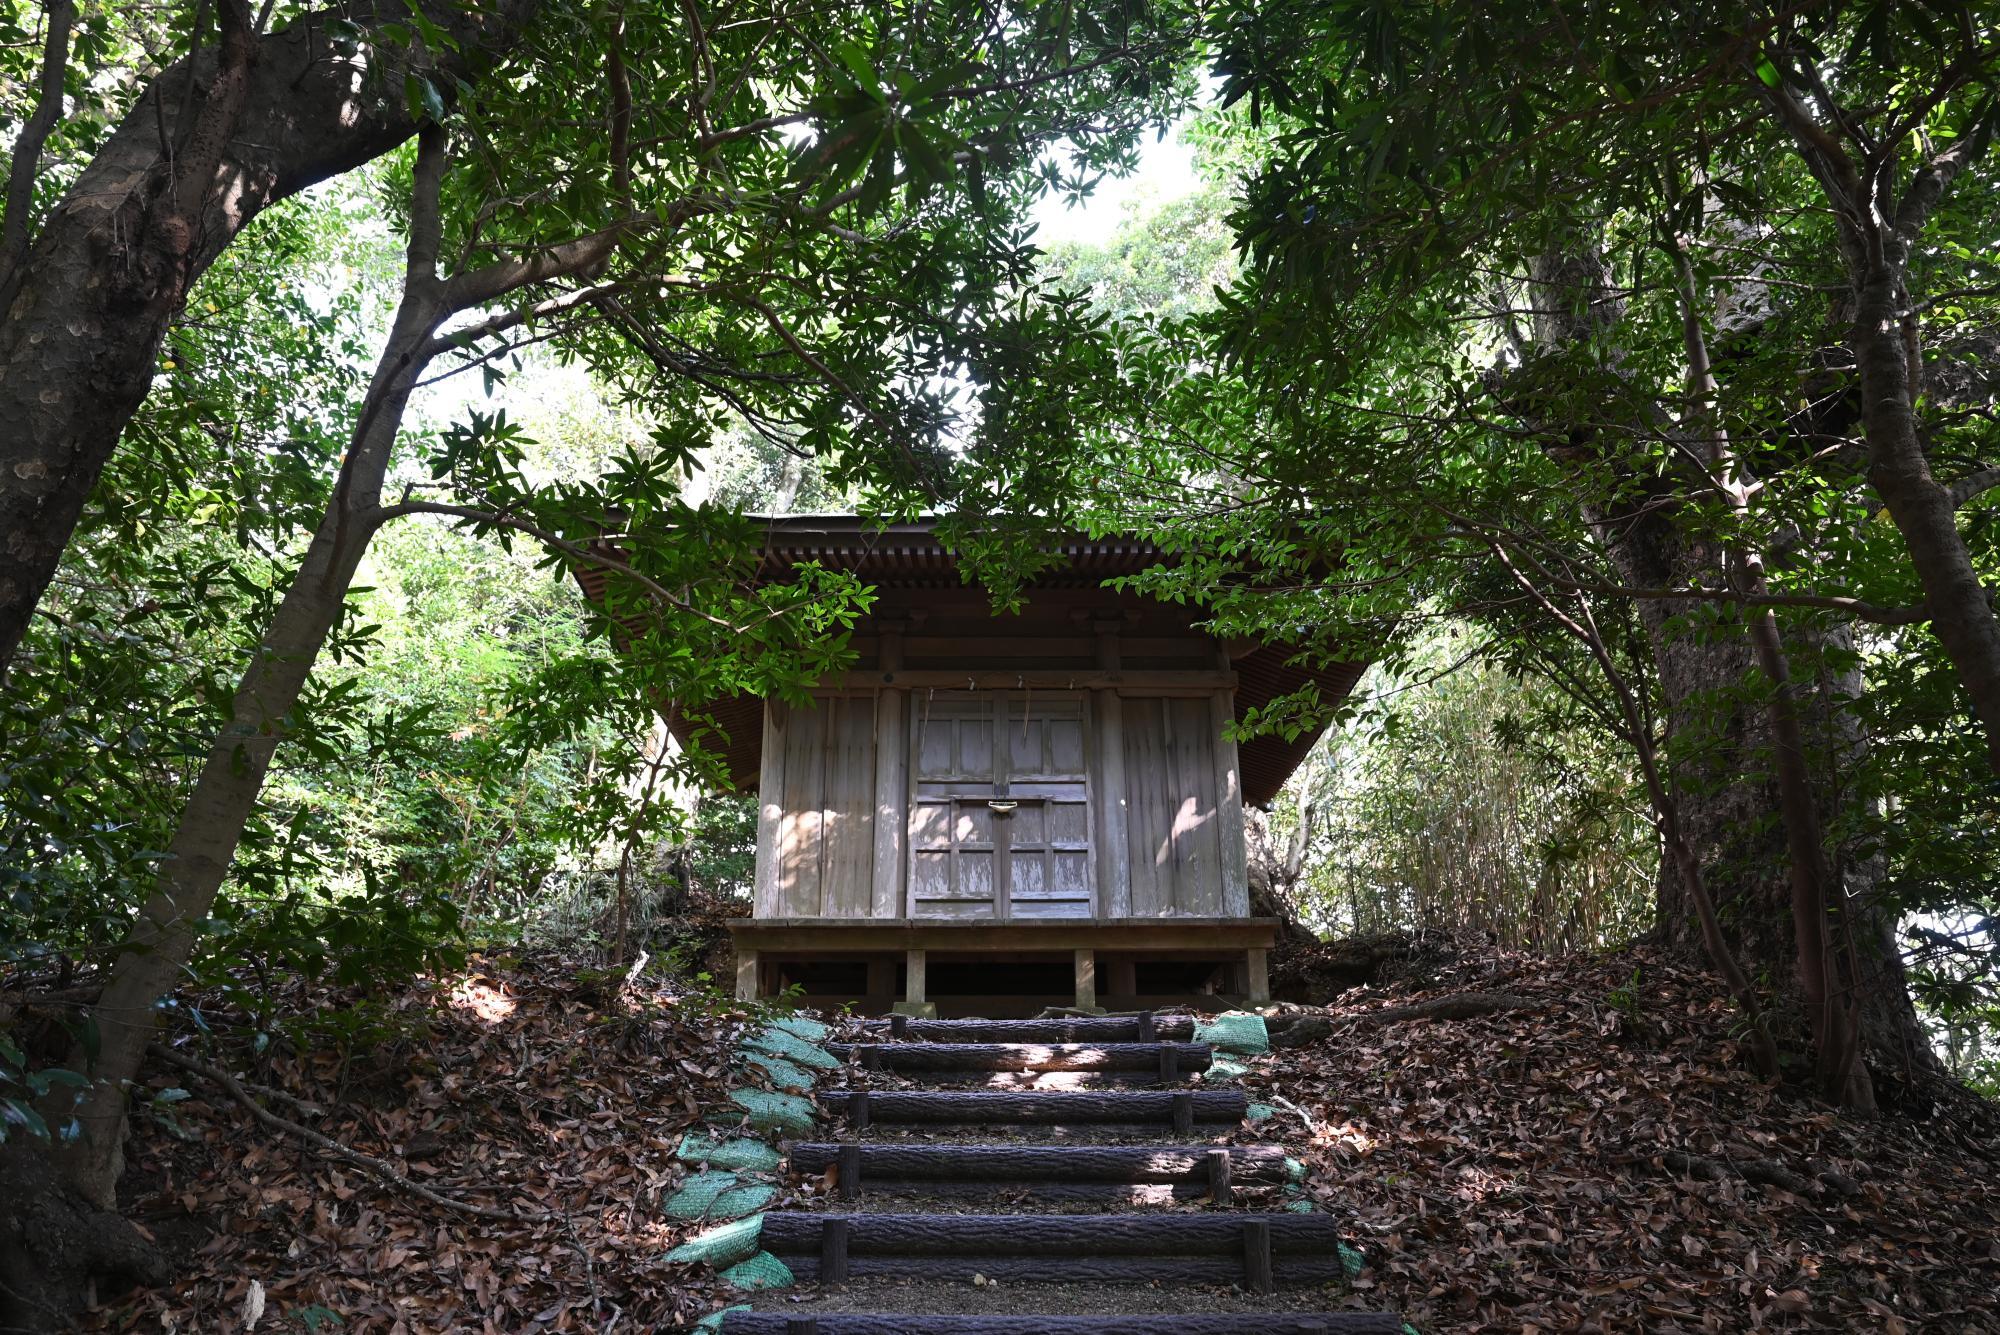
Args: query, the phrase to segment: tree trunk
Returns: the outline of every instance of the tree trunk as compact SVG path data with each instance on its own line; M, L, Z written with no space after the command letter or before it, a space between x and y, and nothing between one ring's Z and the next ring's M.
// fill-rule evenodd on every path
M70 1316L87 1304L100 1281L159 1284L167 1279L166 1265L159 1250L129 1222L113 1212L99 1209L63 1189L43 1144L19 1135L0 1148L0 1332L68 1330Z
M474 77L515 43L538 0L502 0L478 8L429 0L421 8L456 39L458 50L407 53L386 42L368 47L366 64L333 48L331 20L354 22L371 32L409 18L405 5L383 1L308 16L267 36L237 32L224 51L202 51L156 78L49 217L0 296L0 526L0 675L4 673L117 439L149 390L160 340L192 284L264 207L385 153L417 132L404 89L406 70L428 68L441 89Z
M122 1163L126 1085L137 1075L155 1024L155 1008L178 984L193 951L200 922L209 917L272 760L319 653L341 613L347 589L378 521L380 492L396 434L443 305L436 273L422 274L413 258L411 279L364 404L333 496L300 566L233 698L228 720L213 742L162 864L159 887L144 905L93 1012L101 1047L94 1062L78 1051L70 1063L93 1079L78 1109L83 1133L60 1151L65 1178L86 1200L110 1209Z
M2000 622L1959 531L1952 497L1932 474L1918 434L1913 402L1922 368L1913 365L1915 341L1910 297L1888 267L1878 265L1858 283L1858 301L1852 343L1858 369L1868 460L1868 478L1901 533L1920 584L1932 630L1957 670L1984 730L1990 767L2000 776Z
M1819 1029L1802 974L1787 814L1772 762L1777 750L1770 709L1744 699L1741 688L1759 667L1755 641L1742 624L1705 626L1709 618L1742 614L1663 600L1639 600L1638 609L1660 686L1679 825L1739 963L1772 991L1769 1025L1780 1045L1803 1050ZM1901 1071L1926 1067L1927 1048L1893 944L1894 922L1872 898L1880 872L1838 850L1815 850L1814 857L1840 867L1824 897L1838 905L1863 963L1827 984L1842 997L1866 983L1879 984L1861 997L1860 1046L1868 1058ZM1611 511L1586 502L1585 517L1596 527L1624 583L1639 588L1724 587L1728 555L1713 538L1684 530L1676 520L1674 479L1650 479ZM1538 345L1611 344L1624 313L1604 260L1586 245L1538 258L1530 271ZM1792 711L1823 782L1809 792L1813 819L1802 823L1795 808L1791 833L1831 826L1838 809L1838 769L1856 760L1863 746L1850 704L1861 683L1817 676L1793 685ZM1706 954L1698 910L1684 875L1660 877L1657 936L1693 960ZM1793 638L1794 655L1813 662L1829 649L1852 648L1852 627L1837 625L1802 631Z
M1757 665L1749 639L1735 632L1693 633L1686 607L1645 600L1638 604L1666 709L1681 826L1741 964L1771 990L1773 1034L1786 1046L1802 1046L1814 1027L1800 976L1784 815L1771 761L1774 743L1766 712L1733 694ZM1898 1072L1929 1069L1928 1048L1894 944L1894 919L1876 900L1881 867L1835 848L1832 893L1861 954L1864 978L1839 977L1835 990L1861 985L1860 1044L1872 1066ZM1658 511L1643 519L1605 530L1621 575L1638 587L1685 587L1690 581L1717 583L1720 554L1704 542L1691 542ZM1794 701L1810 748L1834 774L1815 792L1822 826L1836 815L1840 771L1856 762L1864 745L1850 704L1861 683L1817 675L1794 682ZM1656 933L1661 940L1694 958L1704 949L1697 909L1680 877L1662 877ZM1794 636L1808 658L1852 646L1851 627L1839 626Z

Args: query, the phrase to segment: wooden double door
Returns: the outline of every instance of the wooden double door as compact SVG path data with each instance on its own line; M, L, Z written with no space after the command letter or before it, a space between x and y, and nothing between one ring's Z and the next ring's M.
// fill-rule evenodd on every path
M911 917L1006 920L1092 917L1095 908L1086 701L1078 695L1027 692L963 694L917 695L911 709L908 892Z

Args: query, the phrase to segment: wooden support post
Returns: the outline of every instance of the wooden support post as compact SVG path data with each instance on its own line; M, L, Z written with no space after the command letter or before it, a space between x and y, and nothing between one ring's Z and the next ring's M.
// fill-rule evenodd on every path
M905 842L908 817L908 692L885 688L875 698L876 761L873 798L874 807L872 916L878 920L897 917L905 913ZM882 623L878 667L884 675L901 670L904 625L886 617Z
M1213 733L1217 766L1218 801L1216 815L1221 854L1220 862L1223 911L1226 916L1250 916L1247 876L1247 839L1238 744L1224 735L1234 720L1234 687L1218 690L1212 698ZM1220 660L1227 663L1226 653Z
M871 1114L870 1092L866 1090L855 1091L850 1097L847 1116L850 1129L857 1133L864 1132L869 1129Z
M1180 1077L1179 1066L1179 1047L1172 1043L1161 1043L1159 1047L1159 1076L1162 1084L1173 1084L1178 1082Z
M1243 1225L1243 1243L1246 1285L1253 1293L1270 1294L1275 1287L1269 1223L1262 1220L1246 1220Z
M1137 1036L1137 1042L1156 1042L1156 1029L1154 1012L1148 1010L1140 1012L1137 1018L1138 1031Z
M1095 819L1092 833L1098 884L1092 909L1097 917L1119 919L1131 916L1131 856L1128 843L1126 774L1121 698L1116 689L1100 689L1092 694L1092 730L1096 754L1092 777L1092 799ZM1121 663L1119 636L1123 617L1102 617L1095 624L1098 668L1107 672L1118 673Z
M896 996L893 958L874 958L866 963L866 992L871 1003L893 1006Z
M1171 1106L1174 1132L1179 1135L1191 1134L1194 1123L1194 1096L1192 1091L1181 1090L1174 1093Z
M1247 991L1249 1005L1268 1005L1271 1001L1268 968L1268 950L1261 948L1250 948L1247 952Z
M926 952L920 949L911 949L906 954L905 1004L913 1009L922 1007L927 1003Z
M1228 1206L1234 1201L1231 1179L1231 1154L1227 1148L1218 1148L1207 1151L1206 1162L1211 1202L1218 1206Z
M843 1201L854 1201L859 1199L861 1183L861 1150L859 1145L850 1144L840 1147L837 1162L838 1193Z
M736 958L736 997L738 1001L751 1002L759 999L759 953L754 950L739 949Z
M1074 950L1074 972L1075 1008L1082 1011L1092 1011L1097 1009L1096 955L1094 948L1085 947Z
M785 815L783 804L786 709L782 702L767 699L763 708L762 745L758 791L760 796L759 819L754 875L753 910L756 917L779 917L786 909L778 890L781 833Z
M847 1218L836 1217L823 1220L821 1238L821 1261L819 1278L822 1283L844 1283L848 1278L848 1257L851 1223ZM1268 1254L1266 1264L1268 1269Z
M818 1318L809 1316L803 1317L794 1316L787 1319L786 1324L786 1335L819 1335L820 1328Z
M890 1030L892 1039L899 1041L907 1039L909 1016L897 1012L890 1017Z
M864 1071L879 1072L883 1070L883 1058L879 1046L874 1044L858 1045Z

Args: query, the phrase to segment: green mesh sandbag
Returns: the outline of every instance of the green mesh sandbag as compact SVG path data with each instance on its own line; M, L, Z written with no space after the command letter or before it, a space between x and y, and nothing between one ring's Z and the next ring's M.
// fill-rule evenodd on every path
M1245 1116L1246 1120L1252 1123L1257 1123L1274 1117L1277 1111L1274 1106L1262 1103L1252 1102L1247 1105Z
M779 1258L767 1252L760 1251L747 1259L722 1271L720 1277L741 1289L751 1291L789 1287L796 1281L793 1273Z
M780 1018L771 1022L768 1027L787 1033L806 1042L816 1044L824 1042L832 1032L830 1026L808 1017L794 1015Z
M812 1101L795 1095L752 1089L738 1089L731 1092L729 1100L748 1115L751 1125L760 1131L799 1135L809 1134L813 1129L817 1108Z
M666 1261L682 1263L707 1263L720 1269L734 1264L757 1252L763 1215L754 1215L707 1231L675 1248L667 1254Z
M722 1330L727 1318L733 1313L746 1313L754 1310L748 1305L735 1305L710 1314L695 1324L693 1331L711 1335Z
M1225 1083L1241 1079L1250 1069L1248 1065L1226 1054L1219 1054L1213 1057L1210 1067L1203 1074L1204 1083Z
M742 1054L744 1067L753 1067L762 1072L775 1085L780 1089L803 1092L811 1090L815 1078L812 1073L784 1058L761 1052L747 1052Z
M1294 1158L1287 1156L1284 1160L1285 1174L1287 1181L1294 1184L1303 1183L1307 1173L1307 1167L1305 1163Z
M713 1168L765 1172L775 1172L781 1160L781 1155L776 1149L758 1140L743 1138L720 1140L710 1136L687 1133L674 1153L675 1157L684 1162L706 1165Z
M671 1218L684 1221L701 1219L720 1220L735 1219L762 1209L777 1195L776 1189L771 1186L745 1181L732 1172L702 1172L690 1177L675 1194L663 1203L662 1210Z
M1269 1051L1268 1031L1262 1016L1240 1012L1227 1012L1211 1018L1196 1017L1193 1036L1195 1042L1208 1043L1220 1050L1237 1054L1254 1055Z
M1365 1259L1360 1252L1343 1244L1337 1248L1346 1279L1351 1282L1358 1278L1365 1267Z
M1316 1207L1310 1199L1298 1199L1287 1202L1284 1207L1287 1212L1305 1214L1315 1213Z
M789 1032L774 1025L752 1032L743 1041L742 1046L750 1051L770 1054L787 1060L799 1066L820 1070L837 1070L842 1064L828 1052Z

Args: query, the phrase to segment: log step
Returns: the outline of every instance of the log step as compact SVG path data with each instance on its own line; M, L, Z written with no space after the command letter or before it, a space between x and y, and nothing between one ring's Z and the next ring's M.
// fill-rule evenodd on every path
M849 1190L848 1171L854 1169L862 1187L917 1182L959 1183L1052 1182L1066 1184L1212 1184L1217 1155L1229 1161L1224 1184L1253 1185L1280 1184L1287 1180L1287 1159L1281 1147L1260 1145L1231 1147L1152 1145L875 1144L848 1146L832 1143L802 1143L790 1147L792 1170L811 1175L838 1166L843 1196Z
M720 1335L1400 1335L1403 1323L1393 1315L1372 1313L1263 1312L1189 1315L1052 1316L920 1315L860 1313L734 1312L723 1318Z
M905 1042L882 1044L830 1044L829 1051L843 1062L857 1056L865 1067L908 1073L1019 1071L1157 1072L1164 1080L1174 1078L1178 1073L1207 1070L1213 1058L1209 1044L1177 1043L947 1043Z
M1194 1028L1194 1017L1182 1014L1153 1016L1148 1023L1136 1015L1016 1020L967 1019L941 1020L899 1016L884 1020L863 1021L860 1028L875 1041L912 1041L946 1043L1042 1043L1192 1041Z
M1324 1257L1336 1262L1342 1224L1328 1215L1289 1213L1197 1213L1140 1215L957 1214L776 1211L765 1214L760 1237L766 1249L781 1256L818 1254L827 1226L846 1223L850 1257L956 1257L975 1254L1004 1257L1063 1258L1086 1252L1094 1258L1240 1256L1246 1233L1261 1226L1268 1238L1271 1255L1281 1259Z
M759 1240L801 1278L841 1284L852 1279L917 1279L959 1284L975 1276L1039 1283L1231 1283L1267 1294L1279 1284L1309 1285L1345 1279L1338 1246L1340 1227L1325 1215L1194 1213L1144 1215L883 1215L774 1211L765 1215Z
M1271 1292L1277 1284L1323 1284L1343 1278L1338 1222L1326 1216L1288 1213L1032 1214L861 1214L778 1211L763 1215L760 1241L801 1279L833 1282L882 1277L960 1282L981 1274L991 1279L1036 1282L1134 1283L1143 1282L1240 1284L1257 1292Z
M1192 1091L1049 1091L1027 1092L970 1090L884 1091L822 1090L818 1101L830 1114L845 1116L856 1131L878 1123L994 1126L1018 1124L1157 1124L1174 1125L1183 1135L1192 1124L1240 1123L1248 1108L1248 1097L1242 1090Z

